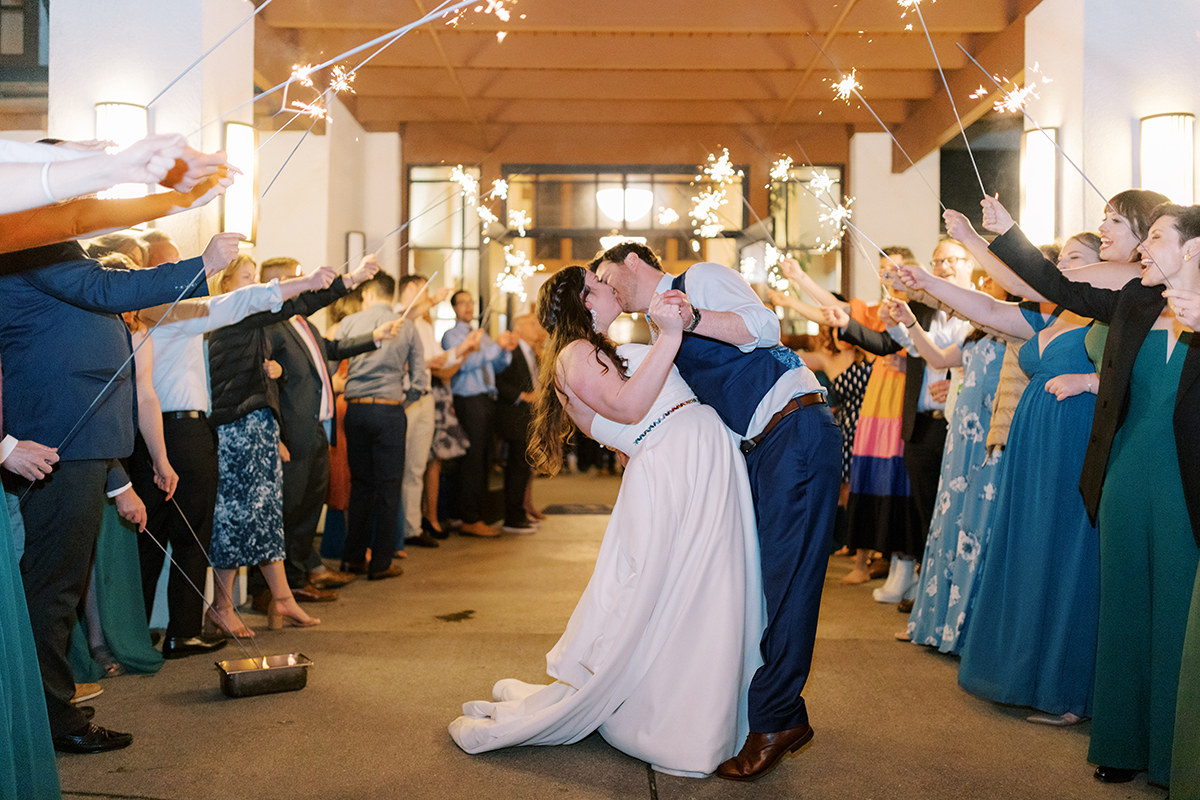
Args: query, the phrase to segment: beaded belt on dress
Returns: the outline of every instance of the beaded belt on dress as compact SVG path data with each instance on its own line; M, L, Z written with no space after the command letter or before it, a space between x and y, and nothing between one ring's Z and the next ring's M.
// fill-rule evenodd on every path
M670 415L674 412L688 405L699 402L698 398L693 397L676 405L669 409L651 423L634 441L634 445L639 444L650 432Z

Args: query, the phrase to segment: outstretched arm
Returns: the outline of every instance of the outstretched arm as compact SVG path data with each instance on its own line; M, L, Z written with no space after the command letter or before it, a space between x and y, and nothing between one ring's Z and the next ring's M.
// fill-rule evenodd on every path
M986 326L1005 335L1025 339L1033 335L1033 330L1017 304L1003 302L976 290L959 286L947 280L935 277L921 268L902 264L898 269L901 280L908 286L923 290L954 309L966 318Z
M947 209L943 216L950 236L960 241L976 259L992 279L1009 293L1035 302L1046 302L1046 298L1036 291L989 250L987 241L975 230L965 216L955 210Z
M962 365L962 351L959 344L951 344L946 347L939 347L917 321L907 302L888 297L884 302L890 309L892 317L898 324L903 326L916 350L929 366L935 369L944 369Z
M646 415L663 388L682 340L683 311L691 312L680 292L669 292L658 296L651 302L649 311L659 326L660 334L637 370L626 380L617 367L585 340L574 341L560 352L557 365L559 384L570 400L568 411L578 410L576 400L594 412L619 423L628 424L636 422ZM586 419L587 425L584 429L590 430L590 420Z

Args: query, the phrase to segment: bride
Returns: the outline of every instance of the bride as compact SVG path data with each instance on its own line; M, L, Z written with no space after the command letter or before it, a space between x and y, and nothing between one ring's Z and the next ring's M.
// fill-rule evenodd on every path
M764 615L754 518L744 460L715 411L700 404L671 363L681 342L683 295L672 290L656 297L648 311L661 332L654 345L615 345L603 333L622 311L611 289L582 267L570 266L551 277L538 295L538 317L549 334L543 353L543 368L529 450L535 468L553 475L561 466L563 444L573 425L596 440L628 455L628 463L592 576L557 645L547 654L548 685L502 679L492 688L493 701L469 701L448 728L455 742L469 754L521 745L571 744L597 730L609 744L665 773L703 778L736 752L747 733L746 698L749 682L761 661L758 654Z

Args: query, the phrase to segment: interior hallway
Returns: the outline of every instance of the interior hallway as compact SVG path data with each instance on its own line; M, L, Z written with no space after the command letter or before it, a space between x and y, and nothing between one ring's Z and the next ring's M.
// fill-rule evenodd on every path
M1144 783L1105 786L1094 781L1086 757L1088 725L1059 730L1024 722L1025 710L996 707L966 695L955 684L955 660L892 639L905 620L893 607L875 604L868 593L879 581L851 588L837 584L848 560L833 558L825 591L813 677L806 692L816 736L813 743L755 784L685 779L650 773L645 765L614 750L595 735L574 746L518 749L471 757L458 750L445 731L463 701L487 697L493 682L502 677L544 680L544 654L553 645L590 573L606 516L552 515L537 534L482 540L453 536L437 550L410 549L404 577L384 582L351 584L339 602L306 607L324 620L318 629L267 632L264 616L248 616L263 653L303 652L316 662L303 691L239 699L223 697L211 660L199 657L167 662L160 674L104 680L105 693L94 701L104 725L135 734L134 746L105 755L58 756L65 797L212 800L326 798L756 798L1163 798L1165 793ZM542 505L613 502L619 480L591 474L536 482L534 495ZM233 644L220 655L235 657Z

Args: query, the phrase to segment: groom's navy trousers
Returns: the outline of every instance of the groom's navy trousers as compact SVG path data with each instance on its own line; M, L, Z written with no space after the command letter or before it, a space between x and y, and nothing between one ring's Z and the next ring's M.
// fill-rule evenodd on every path
M758 528L767 623L760 646L764 663L754 675L749 692L749 730L764 733L788 730L809 722L802 692L810 670L822 589L824 583L840 485L841 431L826 404L815 404L801 408L783 418L746 457Z

